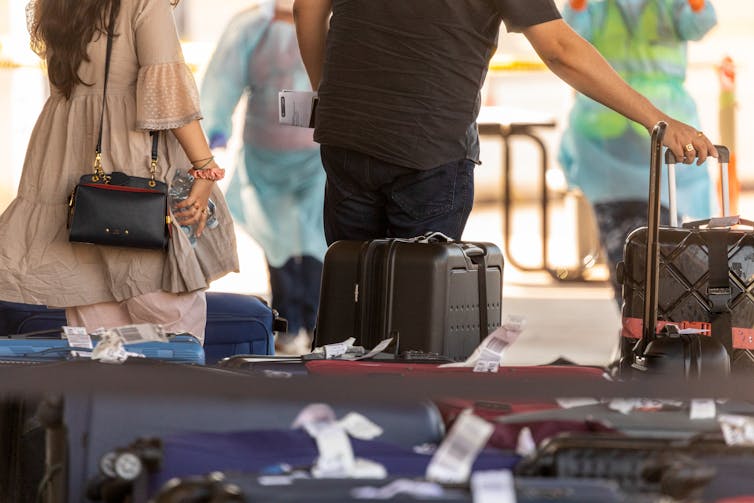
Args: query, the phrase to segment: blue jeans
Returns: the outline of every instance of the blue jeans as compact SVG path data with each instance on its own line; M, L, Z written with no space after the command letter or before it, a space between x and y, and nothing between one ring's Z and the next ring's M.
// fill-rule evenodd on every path
M473 204L474 188L474 163L466 159L458 160L424 171L398 166L354 151L326 145L321 145L321 156L327 176L324 209L324 230L328 245L339 240L366 240L384 238L403 238L414 237L429 232L441 232L454 239L460 239Z

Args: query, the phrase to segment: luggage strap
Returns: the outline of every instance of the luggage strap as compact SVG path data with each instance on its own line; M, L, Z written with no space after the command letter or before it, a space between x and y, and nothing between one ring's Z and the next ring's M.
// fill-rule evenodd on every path
M709 250L709 275L707 295L711 303L710 318L712 325L712 334L725 346L728 351L732 350L731 340L728 336L732 330L731 314L729 304L732 294L729 277L728 252L728 230L709 231L710 238L706 240Z
M723 344L734 349L745 350L754 350L754 329L750 328L736 327L731 327L731 339L722 340L718 339ZM711 336L714 329L714 323L695 321L668 321L658 320L656 327L656 332L659 333L666 324L676 325L681 329L695 329L700 330L703 335ZM643 323L641 318L636 318L631 317L622 319L622 329L621 334L624 338L637 340L641 338L643 327Z
M485 250L479 247L475 247L469 250L467 248L466 253L470 260L477 266L478 276L478 287L479 321L480 343L489 335L488 320L488 312L487 289L486 281L487 271L487 258ZM477 253L468 253L473 250ZM481 253L475 251L480 249Z

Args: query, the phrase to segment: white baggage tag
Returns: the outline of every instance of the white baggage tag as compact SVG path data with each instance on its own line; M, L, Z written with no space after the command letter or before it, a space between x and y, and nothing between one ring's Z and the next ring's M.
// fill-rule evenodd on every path
M428 480L444 483L467 483L472 466L478 454L485 445L493 431L493 426L483 419L473 414L469 408L461 413L430 461L425 475Z
M754 418L738 415L719 415L718 420L720 425L727 445L754 446Z
M97 345L93 350L91 356L92 360L96 360L105 363L123 363L128 357L128 352L123 348L123 343L120 338L116 336L110 331L106 331Z
M327 404L321 403L316 403L305 406L299 413L292 423L290 428L304 428L312 437L316 436L319 425L323 425L336 422L336 415L332 407Z
M716 417L716 402L712 399L693 399L690 404L690 419L697 420L712 419Z
M354 471L355 464L355 460L350 440L346 432L339 423L330 423L320 427L314 437L318 447L319 455L314 467L312 469L312 475L316 478L347 478L351 476Z
M129 344L145 342L167 342L167 338L161 326L153 324L136 324L132 325L128 325L111 329L112 332L119 337L124 344Z
M63 335L68 341L70 347L75 348L93 349L93 343L91 337L87 332L85 327L79 327L63 326Z
M428 499L441 498L444 494L444 488L440 485L434 482L423 481L407 479L397 479L382 487L377 487L367 486L354 488L351 492L352 497L358 499L389 500L400 494L406 494L418 499Z
M519 432L517 440L516 453L521 456L525 457L531 455L536 452L537 448L536 442L531 431L530 427L523 427Z
M373 422L361 414L355 412L351 412L338 421L348 434L353 437L362 440L371 440L378 437L383 434L383 429Z
M560 398L556 399L556 403L562 408L566 409L593 405L597 405L601 402L599 400L592 398L582 398L575 397L571 398Z
M371 358L378 354L382 352L389 346L393 339L394 338L389 338L382 341L377 345L370 351L364 355L359 357L354 358L354 360L359 360Z
M439 368L464 367L473 367L475 372L496 372L502 361L504 351L517 340L523 330L525 323L524 318L519 316L508 316L503 325L488 335L464 362L444 364ZM496 366L491 362L498 362Z
M481 471L473 473L471 477L471 490L473 499L473 503L516 503L517 500L513 474L508 470L500 470L498 471Z
M345 341L338 343L330 344L323 347L324 354L326 359L332 359L345 354L355 341L355 338L351 337Z

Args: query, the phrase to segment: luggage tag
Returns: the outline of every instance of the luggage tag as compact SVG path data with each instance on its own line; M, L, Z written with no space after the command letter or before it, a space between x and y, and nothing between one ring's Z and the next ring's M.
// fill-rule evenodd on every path
M367 486L354 488L351 492L351 496L356 499L381 500L389 500L394 498L399 495L407 495L419 500L443 498L445 492L444 488L440 485L434 482L406 479L397 479L382 487L377 487Z
M754 446L754 418L738 415L719 415L718 420L721 427L726 445L733 446Z
M333 359L346 354L349 348L352 347L356 339L352 337L344 341L343 342L325 345L322 349L325 357L325 359Z
M697 420L714 419L716 416L716 402L712 399L693 399L690 404L690 419Z
M537 445L530 428L528 427L523 427L519 432L515 453L523 457L533 455L537 450Z
M508 316L502 326L489 334L464 362L443 364L439 368L466 367L473 367L475 372L497 372L502 361L503 354L506 349L517 340L522 332L525 325L525 318L518 316Z
M168 338L161 326L153 324L133 324L109 329L125 344L131 344L145 342L167 342Z
M119 364L124 362L130 357L144 358L144 355L139 354L127 351L124 346L121 336L117 334L116 329L111 329L102 331L100 340L91 353L91 359L105 363L115 363Z
M364 355L354 358L355 361L360 360L373 358L378 354L384 352L387 348L392 342L394 338L389 338L384 340L379 343L370 351Z
M74 348L93 349L93 343L91 337L87 332L85 327L79 327L63 326L63 335L68 341L69 347Z
M472 466L476 458L487 442L493 432L493 425L472 413L471 409L466 409L460 414L447 435L429 462L426 473L426 478L431 481L453 484L464 484L468 482Z
M365 417L357 413L350 413L337 422L335 413L328 404L313 404L303 409L293 423L292 428L303 427L311 437L315 439L319 454L311 473L314 478L387 478L387 471L381 464L361 458L355 458L349 436L364 440L370 440L382 434L382 429Z
M508 470L500 470L498 471L479 471L472 474L471 479L471 490L473 499L473 503L516 503L517 500L513 474Z

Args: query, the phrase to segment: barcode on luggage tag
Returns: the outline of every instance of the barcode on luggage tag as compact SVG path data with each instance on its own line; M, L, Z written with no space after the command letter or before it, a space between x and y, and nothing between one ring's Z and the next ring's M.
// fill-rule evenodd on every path
M487 347L492 351L499 354L502 350L506 348L508 344L508 342L502 339L496 337L490 340Z
M131 325L119 327L112 329L115 334L122 340L124 344L129 344L152 341L166 341L166 338L158 326L150 324L140 324L138 325Z

